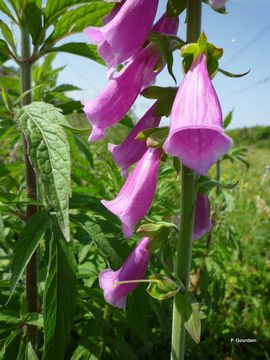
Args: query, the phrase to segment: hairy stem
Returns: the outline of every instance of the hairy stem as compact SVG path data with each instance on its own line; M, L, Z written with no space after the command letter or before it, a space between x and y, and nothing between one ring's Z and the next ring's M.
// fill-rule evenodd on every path
M26 295L28 311L31 312L38 312L37 275L37 251L32 256L27 266L26 273ZM21 79L21 93L22 93L31 89L31 64L29 63L30 53L30 39L28 31L23 27L21 27L21 63L20 67ZM26 177L26 186L27 196L32 199L36 200L36 177L27 152L27 143L25 138L23 139L24 145L24 153ZM28 326L29 338L34 348L35 346L36 328L33 326ZM30 219L37 209L35 205L28 204L26 211L26 221ZM29 92L22 100L22 106L31 103L31 93Z
M194 213L196 190L196 175L190 170L186 166L182 165L181 178L181 207L180 212L181 216L180 229L180 234L177 245L175 272L176 277L183 283L186 292L189 286L189 279L191 262L192 248L192 239L194 219ZM171 360L183 360L185 355L185 337L186 333L184 325L184 321L179 304L181 294L177 294L174 299L173 312L172 335L171 356ZM201 24L201 0L187 0L187 43L196 42L200 34Z

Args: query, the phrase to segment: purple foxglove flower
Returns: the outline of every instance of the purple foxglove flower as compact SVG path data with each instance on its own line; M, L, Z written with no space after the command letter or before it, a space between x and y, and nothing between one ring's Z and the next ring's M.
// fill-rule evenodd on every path
M168 17L165 12L152 28L152 32L158 32L169 35L174 35L177 33L179 25L179 18L177 17Z
M159 164L162 152L161 149L148 148L146 152L138 162L133 170L128 177L125 183L116 197L116 198L110 201L102 200L102 204L110 211L119 217L122 223L122 227L125 238L130 238L133 232L135 226L147 213L151 205L154 196L157 183Z
M202 237L203 235L211 230L212 226L210 218L210 202L208 197L209 196L198 193L197 195L195 211L194 227L193 234L193 240L196 240Z
M103 25L107 25L117 14L126 0L121 1L120 3L116 3L114 7L111 12L112 13L110 13L102 19L102 21Z
M160 55L150 47L147 47L136 54L114 79L110 80L104 90L94 100L83 100L84 110L88 119L92 124L92 133L88 139L93 141L102 139L104 137L105 129L113 125L124 117L131 107L142 89L149 84L154 75L154 68Z
M216 162L219 157L227 152L232 145L232 141L229 137L225 135L222 126L222 114L221 107L207 70L207 61L205 55L199 54L181 83L176 96L172 109L170 123L170 130L169 135L164 145L165 151L170 155L178 157L182 163L199 174L206 175L212 164Z
M128 173L128 168L139 160L147 150L147 146L145 142L135 139L138 134L142 131L149 128L154 127L158 127L161 119L161 117L154 116L154 112L156 108L156 104L154 104L146 113L140 120L132 130L124 141L121 145L108 144L109 151L112 153L112 157L117 166L122 167L122 176L127 177Z
M220 8L224 7L224 6L227 1L228 0L209 0L209 4L212 8L216 9L220 9Z
M89 27L85 29L85 33L94 44L98 45L98 52L102 59L108 64L109 68L117 69L117 65L130 58L143 44L152 26L157 10L158 4L158 0L127 0L113 11L112 17L109 17L109 22L102 27ZM104 20L107 22L108 18Z
M138 283L117 284L121 281L138 280L143 279L150 259L151 255L147 248L151 240L151 239L146 237L141 239L137 246L133 250L120 269L116 271L109 269L102 271L99 276L99 286L103 291L105 300L112 305L119 308L125 308L127 295L135 289L138 285Z

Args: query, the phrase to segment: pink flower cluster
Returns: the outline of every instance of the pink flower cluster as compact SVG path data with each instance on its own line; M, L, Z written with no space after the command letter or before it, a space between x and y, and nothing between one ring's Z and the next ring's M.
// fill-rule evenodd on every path
M167 17L165 13L153 26L159 0L126 0L116 4L113 10L103 21L103 27L89 27L84 32L98 47L98 53L108 66L108 83L104 90L93 100L82 101L86 115L92 126L92 132L88 140L95 141L104 138L105 130L120 121L128 112L142 90L154 83L157 73L155 69L160 59L160 53L157 47L146 39L150 31L161 32L168 35L177 33L179 22L178 17ZM230 148L231 142L222 129L222 115L220 105L207 70L207 60L205 55L199 54L194 60L191 67L181 83L172 108L169 136L164 145L164 149L169 155L178 157L182 163L198 174L205 175L213 163ZM163 153L163 149L147 147L146 143L136 140L136 136L143 130L159 126L161 118L155 115L156 104L154 104L139 121L121 145L108 144L115 164L122 169L122 175L127 178L118 195L112 201L102 200L102 204L110 211L119 217L125 238L130 238L136 225L144 218L150 207L156 191L160 159ZM138 284L134 281L144 277L151 254L148 247L152 239L143 237L118 271L107 269L100 274L100 286L103 290L106 301L113 305L121 308L125 307L126 297ZM211 229L209 198L198 193L196 208L193 240L198 239ZM120 72L116 73L119 64L124 65ZM129 175L128 170L134 164L136 165Z

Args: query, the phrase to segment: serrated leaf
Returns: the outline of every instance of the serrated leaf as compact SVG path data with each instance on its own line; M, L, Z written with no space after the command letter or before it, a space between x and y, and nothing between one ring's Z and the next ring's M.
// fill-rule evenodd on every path
M54 29L51 35L46 40L44 45L45 47L49 44L55 44L59 40L65 36L78 32L80 32L89 26L97 26L101 25L101 21L104 16L108 13L108 5L101 3L92 3L92 4L80 6L67 12L59 18L55 25Z
M76 306L76 267L73 252L71 245L64 242L60 229L56 221L53 221L53 228L52 237L50 243L50 251L48 271L45 283L44 300L44 309L43 313L44 321L44 347L43 360L62 359L65 357L66 347L69 340L71 327L73 322L73 317Z
M62 14L69 8L75 5L79 5L81 4L88 3L92 0L56 0L58 1L52 0L47 0L45 11L45 23L52 23L54 19L56 19ZM108 8L108 12L110 9L112 8Z
M70 153L69 144L64 130L61 124L67 124L65 118L57 108L49 104L38 102L34 102L16 111L15 118L19 127L25 135L27 140L29 156L35 171L42 185L46 200L48 206L53 207L56 213L60 227L67 241L69 241L69 207L70 185Z
M54 47L49 50L49 52L63 52L72 54L77 55L91 59L103 65L105 65L104 61L101 59L97 52L96 47L95 45L89 45L85 43L79 43L81 42L76 43L72 42L73 43L67 43L62 45L58 47Z
M33 215L27 223L22 232L18 240L15 245L14 250L11 267L10 293L10 298L14 290L26 267L32 255L36 249L46 230L50 225L50 218L48 214L44 210L40 210Z

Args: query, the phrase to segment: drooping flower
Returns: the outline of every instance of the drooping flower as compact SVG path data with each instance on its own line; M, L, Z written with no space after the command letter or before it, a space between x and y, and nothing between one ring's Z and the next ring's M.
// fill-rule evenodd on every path
M107 269L101 272L99 276L99 286L103 291L105 300L112 305L119 308L125 308L127 295L135 289L138 285L138 283L117 284L121 281L138 280L143 279L150 259L151 255L147 248L151 240L150 238L144 237L140 241L137 245L133 250L120 269L114 271L110 269Z
M177 17L168 17L165 12L160 18L154 25L151 31L153 32L157 32L169 35L174 35L177 33L179 25L179 18Z
M227 1L228 0L209 0L209 5L215 9L219 9L223 7L224 7L224 6Z
M158 0L127 0L113 10L113 15L108 17L105 20L106 24L102 27L89 27L85 29L85 33L94 44L98 45L98 52L102 59L108 64L109 68L116 69L117 65L130 58L143 44L146 39L148 34L151 29L157 10L158 4Z
M210 231L212 227L212 224L210 218L210 202L208 197L209 196L198 193L197 196L196 201L195 214L194 225L193 236L193 240L196 240L200 238L206 233Z
M147 213L151 205L155 192L157 183L159 164L162 152L161 149L148 148L148 149L143 156L138 162L133 170L128 177L125 183L116 197L112 201L101 200L102 204L110 211L120 218L122 225L123 233L126 238L130 238L133 232L135 226Z
M115 5L111 12L102 19L102 21L103 25L107 25L117 14L120 10L123 5L126 1L127 0L123 0L120 2L115 4ZM87 29L86 30L87 32Z
M122 174L125 178L128 173L128 168L139 160L147 150L147 146L144 141L136 140L136 136L142 131L149 128L154 127L158 127L161 119L162 118L154 116L154 112L156 108L156 104L154 104L146 113L135 126L131 131L121 145L108 144L109 150L116 165L122 168Z
M136 54L114 79L110 80L104 90L93 100L83 100L84 110L90 123L92 124L92 132L89 139L93 141L102 139L104 137L105 129L113 125L124 117L134 103L141 90L148 85L152 81L154 74L154 68L160 55L150 47L147 47Z
M190 69L185 76L178 90L172 109L170 123L170 130L169 135L164 145L165 151L170 155L178 157L183 164L199 174L206 175L212 164L216 162L219 157L227 152L232 144L232 140L226 136L222 127L222 114L221 107L207 70L207 61L204 54L199 54L194 61Z

